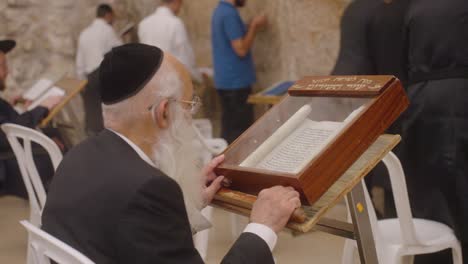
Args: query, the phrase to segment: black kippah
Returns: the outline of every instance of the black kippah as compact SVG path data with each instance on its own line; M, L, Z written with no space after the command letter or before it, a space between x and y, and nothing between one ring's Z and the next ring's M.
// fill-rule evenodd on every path
M118 103L135 95L148 83L160 68L164 57L163 51L157 47L143 44L127 44L112 49L109 53L106 54L99 68L100 90L102 102L107 105Z
M7 53L11 51L16 45L16 42L13 40L0 40L0 51L6 54Z

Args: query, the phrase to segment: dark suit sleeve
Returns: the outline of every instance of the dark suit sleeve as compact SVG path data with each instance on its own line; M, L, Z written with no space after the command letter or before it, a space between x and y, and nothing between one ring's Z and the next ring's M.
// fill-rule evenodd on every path
M166 176L155 177L146 183L138 192L124 211L118 225L116 238L118 257L121 263L204 263L194 246L192 235L181 191L177 183ZM272 255L266 243L260 238L253 234L245 233L238 240L224 259L222 263L273 263Z
M251 233L243 233L236 242L225 257L222 262L222 264L253 263L274 264L273 256L266 242L256 235Z
M122 263L204 263L194 246L191 232L180 188L172 179L164 176L160 176L150 180L138 191L123 213L121 221L119 221L118 234L117 238L119 245L117 250L120 255L118 259Z
M49 112L47 108L39 106L35 108L30 111L25 112L21 114L16 113L13 108L6 110L9 112L1 111L0 114L0 124L11 123L31 128L35 128L47 115Z
M47 108L43 107L37 107L30 111L24 113L20 115L15 110L9 103L2 99L0 101L0 124L11 123L32 128L36 127L40 123L43 118L47 116L48 112L49 112ZM0 151L10 151L10 146L5 134L0 130Z

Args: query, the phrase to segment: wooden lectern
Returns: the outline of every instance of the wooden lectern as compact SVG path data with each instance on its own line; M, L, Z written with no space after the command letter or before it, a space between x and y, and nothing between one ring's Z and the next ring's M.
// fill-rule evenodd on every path
M226 161L217 169L217 173L225 176L232 181L231 189L256 195L260 190L277 185L293 186L302 196L304 203L311 204L315 203L377 139L398 117L407 107L408 101L399 80L389 76L345 76L341 77L308 77L299 81L289 89L289 95L271 109L224 151Z
M231 185L217 194L213 204L226 210L248 216L259 191L276 185L292 186L300 193L304 207L296 211L287 227L298 232L307 232L315 227L339 235L359 240L362 263L372 263L371 259L376 258L365 205L363 190L359 183L400 140L400 136L382 135L407 107L409 103L400 81L392 76L325 76L321 77L307 77L295 83L288 91L288 95L272 108L232 144L225 152L225 161L215 172L231 180ZM326 212L348 193L354 226L321 218Z

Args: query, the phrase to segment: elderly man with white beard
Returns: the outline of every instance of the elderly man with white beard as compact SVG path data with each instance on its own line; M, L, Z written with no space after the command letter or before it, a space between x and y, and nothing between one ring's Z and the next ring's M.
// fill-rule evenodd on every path
M86 255L96 263L203 263L202 259L194 247L192 236L195 232L208 228L210 224L199 211L210 202L221 185L223 178L214 174L213 169L223 161L223 156L217 157L200 172L196 150L192 148L194 135L190 122L191 116L198 106L197 100L193 99L193 91L190 74L172 55L162 52L159 48L142 44L128 44L114 49L106 55L100 67L101 94L106 129L100 134L87 140L69 152L60 165L51 185L43 215L43 229ZM290 187L277 186L262 191L253 208L249 224L224 258L222 263L273 263L272 251L276 243L277 235L284 227L293 211L300 206L299 194Z

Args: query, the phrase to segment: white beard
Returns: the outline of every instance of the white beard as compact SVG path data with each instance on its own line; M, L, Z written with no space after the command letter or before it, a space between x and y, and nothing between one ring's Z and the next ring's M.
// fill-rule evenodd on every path
M153 161L159 169L177 182L181 188L192 232L195 233L211 227L210 222L200 213L204 206L204 202L202 196L204 182L201 173L202 162L199 155L200 151L194 144L196 137L195 132L189 122L184 115L184 110L175 108L175 112L180 114L173 117L173 122L170 128L162 132L159 136L158 142L153 149Z

